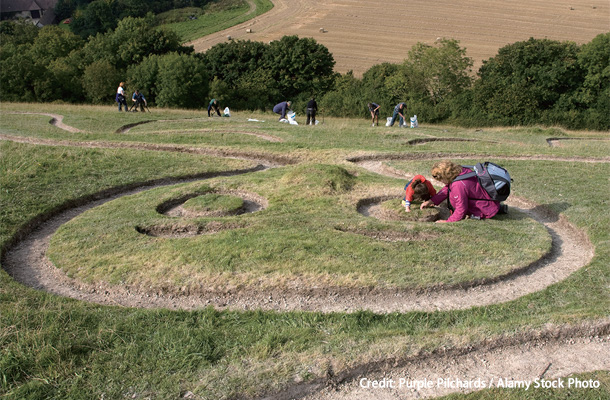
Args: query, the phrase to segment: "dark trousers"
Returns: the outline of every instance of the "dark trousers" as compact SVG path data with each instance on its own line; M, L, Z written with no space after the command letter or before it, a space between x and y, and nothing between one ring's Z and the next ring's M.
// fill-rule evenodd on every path
M211 111L212 109L216 112L218 116L221 116L221 114L219 110L218 106L214 105L209 105L208 108L208 114L209 118L211 115Z
M121 111L122 109L122 105L124 105L126 113L128 110L128 108L127 103L124 96L120 95L116 95L116 100L118 104L118 111Z
M313 125L315 125L316 118L316 111L315 109L307 108L306 117L307 117L306 121L306 125L308 125L310 124L310 120Z

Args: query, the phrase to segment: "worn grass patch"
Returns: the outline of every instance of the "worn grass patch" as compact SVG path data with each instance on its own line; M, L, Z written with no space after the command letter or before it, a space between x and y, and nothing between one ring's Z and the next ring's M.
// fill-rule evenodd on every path
M402 218L383 221L359 214L350 199L352 189L375 191L376 187L368 182L370 175L352 176L343 167L324 165L310 165L280 168L255 174L256 180L247 175L227 178L216 178L205 182L159 188L118 199L86 212L60 228L52 239L49 254L55 265L67 272L69 276L86 281L166 289L185 287L196 292L205 281L207 288L222 289L255 285L266 287L313 287L320 284L343 287L414 288L462 284L484 279L492 279L528 265L543 256L550 248L550 236L540 224L518 213L491 221L467 221L449 226L440 226L424 222L407 224ZM158 204L204 191L208 186L215 190L256 190L256 194L269 200L269 207L258 213L224 217L202 216L187 222L158 214ZM152 238L137 232L136 226L170 226L182 223L204 226L212 222L235 224L239 229L221 230L214 235L175 239ZM398 232L416 232L427 239L406 243L379 240L374 237L391 236ZM202 201L203 210L221 199L204 195L188 201ZM230 196L233 206L215 204L219 208L236 207L239 199ZM480 231L477 240L467 240L472 229Z

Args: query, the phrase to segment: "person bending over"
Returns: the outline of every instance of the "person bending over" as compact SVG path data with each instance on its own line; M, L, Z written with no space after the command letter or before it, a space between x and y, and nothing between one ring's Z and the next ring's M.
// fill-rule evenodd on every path
M132 100L134 103L133 107L136 112L139 106L141 112L144 112L144 107L147 106L147 102L143 94L139 92L140 91L136 89L132 96Z
M275 105L273 109L273 112L280 115L279 121L280 120L285 119L287 110L289 109L291 105L291 101L285 101Z
M216 99L212 99L209 103L207 110L208 112L208 117L211 117L211 110L214 110L220 118L222 116L220 111L219 108L218 103Z
M390 123L389 126L393 126L397 118L398 116L399 118L399 127L403 127L404 125L406 128L404 113L405 115L406 108L406 104L403 102L395 106L392 118Z
M469 169L461 166L450 161L442 161L434 164L431 171L432 177L446 185L435 195L421 205L421 209L438 205L447 198L448 200L448 205L453 214L446 220L440 220L436 222L454 222L459 221L465 218L482 219L486 219L494 217L500 209L500 202L492 200L489 195L481 185L476 176L462 180L453 182L457 176L473 172Z
M433 187L431 182L427 180L424 176L420 175L416 175L413 179L406 184L404 189L405 191L405 196L402 202L406 212L410 212L411 210L410 206L412 201L426 201L436 194L436 189Z
M371 114L372 120L372 126L378 126L378 122L380 105L379 105L375 103L368 103L368 108Z

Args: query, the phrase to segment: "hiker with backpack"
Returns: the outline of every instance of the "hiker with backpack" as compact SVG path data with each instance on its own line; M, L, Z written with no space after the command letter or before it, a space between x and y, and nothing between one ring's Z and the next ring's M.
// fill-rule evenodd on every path
M489 173L490 166L498 167L505 172L502 168L491 163L477 164L476 168L467 168L449 161L442 161L434 164L431 171L432 177L446 185L435 195L421 205L421 209L438 205L448 198L448 206L453 212L447 220L440 220L436 222L455 222L466 218L479 219L486 219L494 217L501 209L505 212L505 206L501 206L500 202L508 196L510 189L510 176L506 173L507 178L503 177L506 182L500 182L500 178ZM499 191L503 193L494 193L495 200L488 192L495 190L488 187L489 181L494 186L493 176L498 182L498 187L502 183L506 183Z

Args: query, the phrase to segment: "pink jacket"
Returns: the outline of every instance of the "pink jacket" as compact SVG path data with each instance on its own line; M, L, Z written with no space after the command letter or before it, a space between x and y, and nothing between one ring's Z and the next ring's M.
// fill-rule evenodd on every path
M451 183L439 191L431 200L436 205L438 205L447 198L448 191L450 194L450 202L454 210L447 222L453 222L461 220L468 216L472 215L481 219L490 218L496 215L500 207L499 202L491 200L489 196L479 183L477 177L475 176L467 179ZM463 167L460 175L472 172L471 170Z

